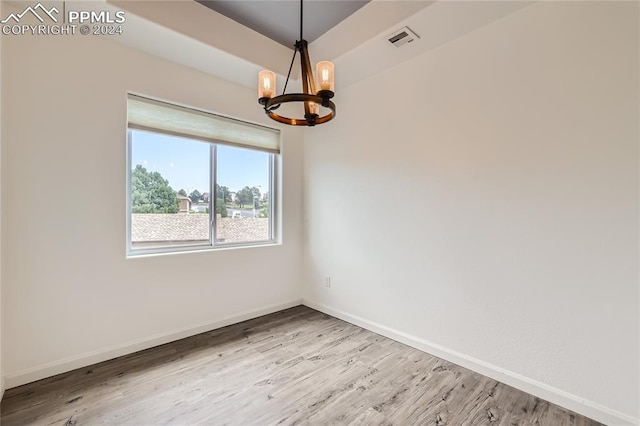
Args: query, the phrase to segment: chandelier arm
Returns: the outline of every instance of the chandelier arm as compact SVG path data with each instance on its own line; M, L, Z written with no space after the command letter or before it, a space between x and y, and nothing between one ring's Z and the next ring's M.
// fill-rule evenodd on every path
M298 48L297 44L296 44L293 55L289 70L287 76L282 94L284 95L285 94L288 83L292 70Z
M316 94L314 78L309 57L307 45L306 40L303 46L305 50L300 54L303 58L303 69L306 69L306 72L304 76L308 81L310 91L305 90L305 93Z
M316 94L309 91L308 74L308 70L306 66L306 61L305 57L308 55L306 47L306 41L302 39L299 43L301 66L301 74L303 93L306 94ZM305 116L309 116L311 113L309 102L304 102L304 106Z

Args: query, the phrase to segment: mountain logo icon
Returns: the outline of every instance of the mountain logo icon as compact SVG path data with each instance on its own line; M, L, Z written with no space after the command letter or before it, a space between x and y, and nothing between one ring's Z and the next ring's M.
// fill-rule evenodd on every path
M53 13L58 14L59 12L57 8L53 7L49 10L40 3L38 3L35 7L29 6L22 12L18 14L14 13L9 14L4 20L0 21L0 23L5 24L12 20L16 23L19 23L22 18L29 13L35 16L41 23L45 22L44 16L49 18L55 23L59 22Z

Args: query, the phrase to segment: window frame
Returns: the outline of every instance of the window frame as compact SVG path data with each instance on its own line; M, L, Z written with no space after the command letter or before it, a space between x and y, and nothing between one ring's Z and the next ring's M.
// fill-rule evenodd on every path
M185 136L177 136L185 139L189 139L209 145L210 154L209 163L210 184L209 193L211 194L209 202L209 242L201 244L181 245L162 247L141 248L135 249L132 246L132 196L131 192L132 170L133 130L144 131L161 135L167 134L159 130L155 132L151 129L137 129L127 125L126 148L126 257L131 258L143 256L173 254L227 249L244 248L274 245L280 244L278 227L279 201L278 186L279 178L278 169L280 153L268 152L257 149L253 151L263 152L269 156L269 232L268 239L263 240L240 242L217 242L217 223L216 219L217 199L216 185L217 181L217 147L222 145L238 149L253 149L248 146L244 147L233 144L228 144L223 141L206 140Z

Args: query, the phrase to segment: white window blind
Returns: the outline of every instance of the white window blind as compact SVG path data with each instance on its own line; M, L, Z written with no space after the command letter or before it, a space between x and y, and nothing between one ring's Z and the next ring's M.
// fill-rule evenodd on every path
M134 129L161 132L171 135L198 139L210 142L227 144L241 147L245 147L277 154L280 152L280 135L278 130L225 117L185 107L170 104L135 95L128 94L128 126Z

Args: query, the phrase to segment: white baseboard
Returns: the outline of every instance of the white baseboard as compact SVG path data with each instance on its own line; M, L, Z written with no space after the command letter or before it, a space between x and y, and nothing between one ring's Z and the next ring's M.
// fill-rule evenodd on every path
M42 365L7 375L3 379L4 383L8 389L87 366L153 347L223 327L300 305L303 302L299 299L288 302L242 313L211 322L200 324L166 333L159 334L121 345L90 352L81 355ZM5 388L3 384L2 388L3 392Z
M461 366L553 403L595 420L611 426L628 426L640 424L639 420L630 416L540 382L463 354L442 346L374 322L330 307L304 298L302 304L311 308L343 320L417 349Z

